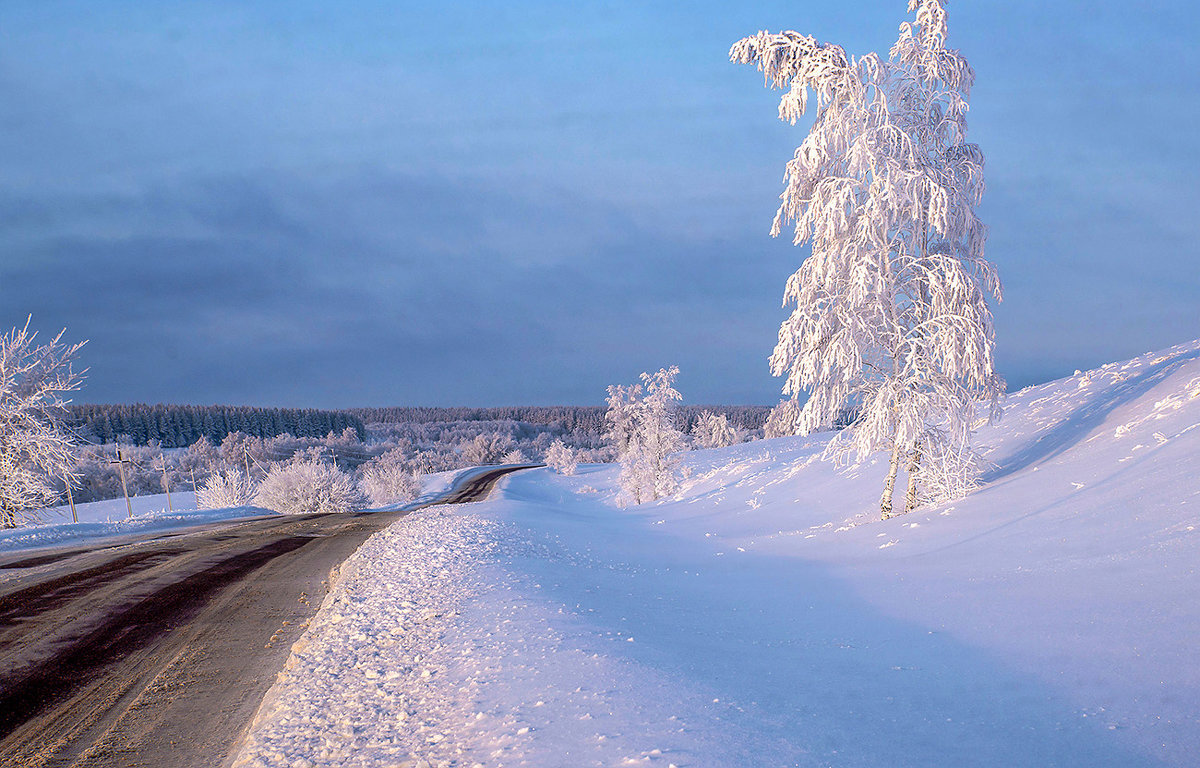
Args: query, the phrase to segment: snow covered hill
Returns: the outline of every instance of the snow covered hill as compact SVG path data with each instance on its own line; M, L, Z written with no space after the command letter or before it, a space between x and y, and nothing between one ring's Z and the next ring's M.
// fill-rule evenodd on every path
M511 476L488 503L420 512L368 541L350 561L262 709L238 765L428 765L927 766L1193 766L1200 749L1200 620L1196 570L1200 554L1200 341L1014 393L1001 424L979 432L991 463L986 486L968 499L885 521L876 520L885 461L839 470L818 458L828 436L771 440L687 454L688 480L670 501L622 510L615 506L616 468L591 465L572 478L541 470Z

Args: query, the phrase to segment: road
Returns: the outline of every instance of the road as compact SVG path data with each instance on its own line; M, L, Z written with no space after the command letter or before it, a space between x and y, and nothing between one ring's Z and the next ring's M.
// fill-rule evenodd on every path
M115 544L57 549L0 559L0 766L184 767L225 765L296 641L328 591L330 573L367 538L407 512L364 512L350 515L318 514L264 518ZM484 498L500 477L521 467L502 467L469 476L439 498L419 506L475 501Z

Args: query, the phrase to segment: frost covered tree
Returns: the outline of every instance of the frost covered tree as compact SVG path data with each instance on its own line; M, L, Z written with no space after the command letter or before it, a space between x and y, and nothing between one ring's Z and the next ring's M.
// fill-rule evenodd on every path
M609 410L606 417L611 427L609 437L621 468L619 480L624 500L637 504L662 498L674 492L678 486L679 457L675 455L686 447L683 435L675 425L674 414L676 402L682 397L672 384L680 369L675 366L658 370L655 374L641 373L641 385L609 387Z
M768 439L795 435L799 433L798 423L801 407L795 398L789 398L783 400L771 409L763 425L764 437Z
M546 451L544 460L546 464L559 474L569 476L575 474L578 462L574 451L564 443L561 438L556 438Z
M629 452L636 428L636 419L640 407L641 385L626 386L618 385L611 385L607 389L605 420L607 427L604 437L617 459Z
M725 414L716 414L706 410L701 412L691 430L694 446L701 448L717 448L730 446L738 442L738 436L736 430L730 424L728 418Z
M403 446L387 452L363 464L358 470L358 485L360 489L372 503L378 506L393 503L410 501L416 498L421 488L420 475L412 469L407 459L408 451Z
M500 464L522 464L526 462L526 459L522 451L518 449L513 449L503 455L500 460Z
M810 90L816 101L813 126L787 166L784 189L771 231L773 236L792 224L795 244L811 243L812 253L786 283L783 304L794 308L782 325L770 363L773 374L785 377L784 395L809 395L795 422L800 435L833 426L840 413L855 412L854 421L830 444L836 456L852 450L860 460L880 449L891 453L881 504L882 516L890 517L897 470L906 458L910 479L905 511L919 502L918 480L929 498L952 496L969 489L978 473L970 442L978 401L990 403L989 418L997 419L1004 383L994 370L994 329L988 298L1001 299L1001 286L994 267L983 258L986 229L975 213L984 190L982 151L966 141L968 96L975 75L963 55L948 47L945 0L910 0L916 20L904 22L886 61L874 53L853 59L839 46L793 32L761 33L734 43L729 55L734 62L756 64L769 86L787 89L779 104L779 118L793 124L808 110Z
M366 500L355 484L352 478L329 463L305 457L285 463L272 466L260 484L255 499L256 505L285 514L296 514L316 512L331 513L341 513L354 511L364 506Z
M25 325L0 336L0 527L11 527L33 520L35 510L58 503L60 481L73 473L75 440L65 427L67 394L80 388L85 371L75 371L72 364L84 342L69 345L62 341L64 330L46 344L38 344L27 320Z
M240 469L230 468L214 472L196 487L196 497L197 509L222 509L246 506L254 500L256 488Z
M496 432L478 434L471 440L463 442L461 446L462 456L468 465L476 465L493 464L500 460L502 456L512 449L513 442L510 436Z

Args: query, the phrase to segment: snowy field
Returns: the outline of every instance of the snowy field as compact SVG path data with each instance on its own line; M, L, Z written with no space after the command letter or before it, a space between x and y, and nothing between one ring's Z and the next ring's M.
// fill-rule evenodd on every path
M77 523L73 521L69 505L39 511L39 523L12 529L0 529L0 552L70 544L75 545L107 538L182 529L211 523L278 515L274 511L252 506L211 510L197 510L194 492L172 492L169 507L166 494L131 497L132 517L124 498L76 504ZM480 470L467 468L423 476L421 494L411 505L436 499L447 491L458 477ZM403 508L409 504L398 504L380 509Z
M1193 343L1015 393L1002 423L979 433L994 466L985 488L966 500L882 522L875 519L885 461L842 472L817 459L826 437L780 439L688 454L689 478L675 498L623 511L615 505L616 468L591 465L572 478L537 469L507 478L488 502L416 512L367 542L349 561L264 705L236 764L240 766L1153 766L1195 766L1200 749L1200 617L1196 569L1200 559L1200 343Z
M40 510L40 523L0 531L0 552L66 544L78 544L88 541L191 527L219 521L249 518L277 514L268 510L251 507L215 510L197 510L193 492L172 492L169 506L166 494L132 497L128 507L124 498L76 504L77 522L73 522L69 506ZM134 513L129 516L129 505Z

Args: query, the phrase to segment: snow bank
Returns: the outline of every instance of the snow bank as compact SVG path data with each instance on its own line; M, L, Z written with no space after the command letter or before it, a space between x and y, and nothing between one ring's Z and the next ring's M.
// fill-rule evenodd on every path
M92 540L190 527L225 520L247 519L278 514L255 506L213 510L179 509L168 511L165 495L132 498L135 515L128 518L128 510L124 498L77 505L80 522L62 522L37 524L11 529L0 529L0 552L77 543ZM192 505L191 494L173 494L172 502L177 505L184 503L178 498L185 495L187 504Z
M77 522L72 521L69 505L39 511L42 522L11 529L0 529L0 552L65 544L77 544L85 541L183 528L227 520L249 519L280 514L271 510L251 506L197 511L194 492L171 493L171 512L165 494L131 497L130 502L134 513L131 518L124 498L76 504ZM433 501L445 494L458 478L476 472L485 471L491 467L457 470L422 476L422 495L414 502L386 507L380 509L403 508Z
M1194 587L1200 555L1200 343L1192 343L1015 393L1003 423L979 432L993 467L986 487L968 499L885 521L876 520L885 461L839 470L817 459L829 436L773 440L687 454L689 476L676 496L657 504L617 509L615 467L585 465L573 478L538 469L509 477L489 503L415 513L366 543L353 557L261 712L238 765L505 765L1191 766L1200 750L1200 610Z

